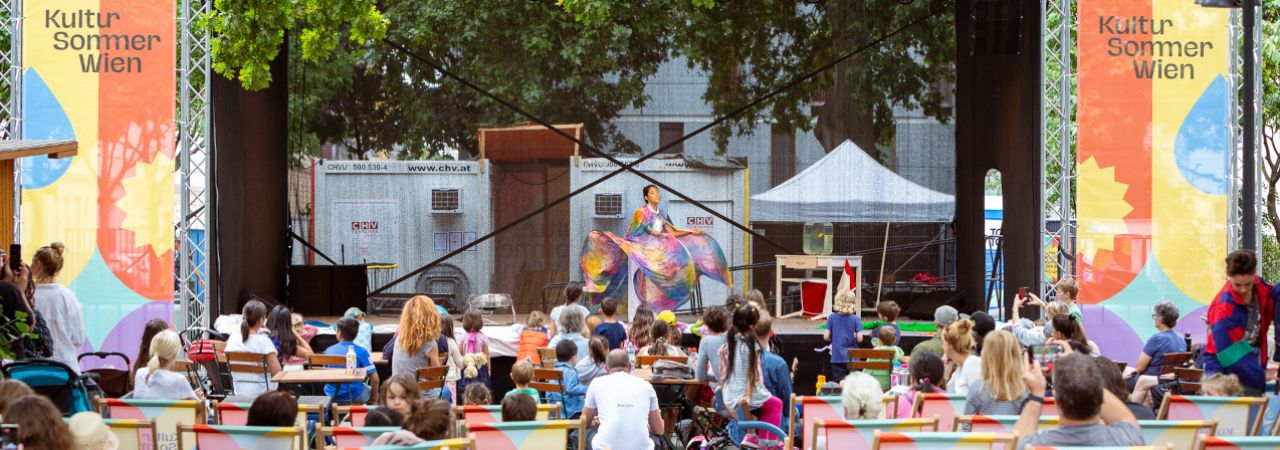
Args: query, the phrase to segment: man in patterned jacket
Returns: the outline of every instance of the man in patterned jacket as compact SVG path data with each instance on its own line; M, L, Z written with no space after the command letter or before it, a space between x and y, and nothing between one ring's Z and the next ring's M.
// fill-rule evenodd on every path
M1226 257L1226 273L1229 280L1209 306L1208 315L1210 334L1204 353L1204 368L1206 377L1215 373L1236 374L1244 388L1246 395L1261 395L1267 378L1266 369L1269 354L1265 340L1268 327L1275 321L1277 310L1274 302L1277 292L1256 275L1257 259L1252 251L1238 249ZM1280 331L1276 335L1280 343Z

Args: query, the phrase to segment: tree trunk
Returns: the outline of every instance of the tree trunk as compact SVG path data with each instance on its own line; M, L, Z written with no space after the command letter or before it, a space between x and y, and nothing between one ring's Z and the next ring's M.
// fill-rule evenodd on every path
M851 140L876 160L880 160L876 142L871 89L873 78L867 56L860 55L849 58L824 75L832 80L828 89L826 102L818 114L815 134L825 150L829 152L846 140ZM827 10L831 17L828 21L832 28L832 57L843 56L861 44L865 37L861 37L854 31L866 12L863 0L843 0L829 3L833 6Z
M1267 210L1273 231L1280 238L1280 216L1277 215L1277 185L1280 180L1280 155L1273 138L1273 134L1265 132L1267 127L1263 127L1264 132L1261 141L1263 142L1265 155L1263 167L1264 175L1268 184L1268 190L1266 199L1267 205Z

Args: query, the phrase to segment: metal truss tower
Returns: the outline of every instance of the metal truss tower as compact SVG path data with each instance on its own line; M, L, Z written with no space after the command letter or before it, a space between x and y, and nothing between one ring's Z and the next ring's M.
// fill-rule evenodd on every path
M1055 290L1056 281L1075 274L1075 227L1074 190L1075 170L1074 77L1075 63L1073 54L1076 44L1074 33L1076 20L1073 0L1047 0L1041 3L1041 36L1043 56L1042 73L1042 146L1040 150L1042 167L1041 249L1042 257L1039 262L1041 280L1040 293L1043 299Z
M208 302L209 224L208 196L210 155L210 69L210 42L208 32L193 24L198 18L209 11L213 0L182 0L179 5L177 29L179 41L178 94L179 165L177 177L180 181L175 233L179 244L176 250L176 285L174 312L175 328L180 330L191 326L210 327Z

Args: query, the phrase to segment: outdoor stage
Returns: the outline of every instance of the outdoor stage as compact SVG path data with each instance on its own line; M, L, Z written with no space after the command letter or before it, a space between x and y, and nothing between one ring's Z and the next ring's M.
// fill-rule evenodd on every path
M814 395L817 374L829 372L829 353L822 348L829 345L823 338L822 322L799 318L774 320L773 325L782 356L793 366L793 381L795 393L799 395ZM509 378L510 367L514 362L515 333L511 327L513 315L496 313L487 317L485 332L491 341L492 366L491 371L495 399L499 398L513 387ZM370 315L367 320L375 326L373 345L375 350L383 348L391 338L400 316L382 315ZM900 345L908 354L915 345L930 338L929 334L903 330ZM331 330L312 338L312 349L319 352L336 342ZM681 343L684 348L696 348L700 338L687 332ZM692 324L701 317L681 313L676 319L681 323ZM334 324L339 317L327 316L313 316L306 319ZM460 322L455 320L455 337L461 338L462 332ZM528 314L516 314L514 323L523 323ZM385 377L390 375L388 367L380 367L380 374ZM875 315L862 317L864 323L875 320ZM903 324L917 322L902 320Z

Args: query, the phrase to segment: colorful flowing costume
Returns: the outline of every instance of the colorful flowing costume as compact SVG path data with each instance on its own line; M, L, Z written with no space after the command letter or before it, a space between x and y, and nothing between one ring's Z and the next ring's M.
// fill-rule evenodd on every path
M625 237L620 237L610 232L590 231L583 247L580 266L583 273L584 291L590 294L590 302L597 304L605 298L612 298L620 303L628 299L628 281L636 283L637 303L628 303L631 308L642 303L656 311L673 310L690 299L691 291L702 274L732 287L724 255L717 242L707 234L690 234L676 238L664 232L664 224L671 224L669 217L662 211L654 212L647 205L636 209ZM639 268L633 280L628 280L630 263Z

